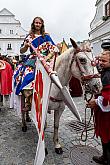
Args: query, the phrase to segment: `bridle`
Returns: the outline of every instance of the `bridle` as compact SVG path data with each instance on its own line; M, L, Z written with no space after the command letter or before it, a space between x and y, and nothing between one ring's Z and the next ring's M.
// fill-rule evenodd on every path
M70 65L70 70L73 70L71 68L74 61L76 61L76 63L79 69L81 76L81 80L83 85L85 85L85 92L86 91L88 91L86 88L88 88L88 81L92 79L93 78L99 78L99 75L98 74L94 74L94 70L93 73L93 74L88 75L86 74L86 70L83 68L81 63L77 56L77 53L82 52L84 52L87 57L91 62L92 65L93 61L87 56L86 52L91 52L83 49L84 50L82 50L78 48L79 49L75 49L74 51ZM51 101L56 102L60 102L64 100L60 99L62 100L54 98L51 96L50 97ZM93 92L89 90L89 94L90 93L94 93Z
M85 89L84 92L85 90L84 96L86 101L88 100L87 98L87 94L91 94L90 95L89 101L93 96L93 92L94 94L93 90L89 87L89 81L94 78L98 78L100 77L99 73L95 74L94 73L94 67L98 64L98 60L97 62L96 59L94 61L93 54L92 55L92 59L88 57L87 52L90 52L90 49L89 51L85 49L83 49L77 48L79 49L75 49L73 54L70 66L71 69L72 67L72 65L74 61L75 61L78 68L80 72L81 76L81 82ZM79 52L83 52L86 56L90 62L92 67L93 67L93 73L91 74L87 74L85 68L84 70L83 64L82 64L77 56L77 55Z
M84 93L85 91L84 96L84 101L85 99L88 103L92 98L93 97L93 93L92 89L89 88L89 80L93 79L94 78L98 78L100 77L99 74L94 74L94 69L93 67L93 72L92 74L88 74L87 76L86 72L87 71L83 68L81 63L78 57L77 58L77 53L81 52L85 52L84 53L91 63L91 66L94 66L92 67L96 66L97 62L96 64L96 61L92 60L87 56L86 52L89 52L85 50L77 50L79 51L75 51L75 53L72 58L71 66L72 68L72 63L73 63L75 59L76 63L76 64L79 69L81 75L81 79L82 83L83 84L85 88ZM93 116L93 112L91 109L91 113L88 123L86 118L87 112L87 107L85 107L85 111L84 115L85 113L84 122L85 126L81 134L81 139L84 143L87 139L88 135L88 127ZM90 95L88 99L87 94L89 94Z
M88 74L87 76L86 72L87 71L83 68L81 63L77 56L77 53L82 52L84 53L91 63L91 67L92 65L93 67L97 65L97 61L95 60L91 60L86 53L87 52L91 52L86 50L87 49L77 49L79 50L75 50L74 54L71 61L70 68L71 68L74 61L76 61L76 65L78 66L81 76L81 80L83 81L87 81L92 79L93 78L98 78L101 76L98 74L94 74L94 67L93 70L93 74Z

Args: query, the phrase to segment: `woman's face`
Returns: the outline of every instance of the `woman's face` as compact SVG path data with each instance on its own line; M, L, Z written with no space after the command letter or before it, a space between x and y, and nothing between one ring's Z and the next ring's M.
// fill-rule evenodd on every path
M34 24L36 31L40 31L41 27L42 27L42 23L40 19L38 18L36 18L34 22Z

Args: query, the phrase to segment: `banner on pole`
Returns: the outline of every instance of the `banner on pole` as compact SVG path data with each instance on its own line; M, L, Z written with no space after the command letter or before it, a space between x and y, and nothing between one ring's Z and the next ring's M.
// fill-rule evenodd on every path
M44 134L44 128L46 117L48 107L49 97L50 88L51 84L51 80L48 74L41 63L39 59L37 61L36 68L35 79L35 83L33 93L32 107L31 112L31 117L37 129L39 137L38 142L36 154L34 165L42 165L44 161L45 155L45 151Z

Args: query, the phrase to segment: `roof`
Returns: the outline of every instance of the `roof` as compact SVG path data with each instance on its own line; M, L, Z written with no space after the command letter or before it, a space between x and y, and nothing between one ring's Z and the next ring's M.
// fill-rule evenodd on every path
M0 12L0 16L16 16L10 12L10 11L5 8L3 8Z

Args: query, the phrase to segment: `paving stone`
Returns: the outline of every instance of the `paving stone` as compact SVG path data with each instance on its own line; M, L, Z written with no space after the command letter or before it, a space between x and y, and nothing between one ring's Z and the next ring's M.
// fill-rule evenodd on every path
M28 123L28 128L27 132L23 133L21 130L21 119L18 115L17 117L17 113L14 109L5 108L1 105L0 118L0 165L34 165L34 160L36 152L38 137L37 131L33 123ZM48 154L44 161L43 165L77 165L73 159L71 155L70 151L74 151L74 150L75 146L79 145L80 146L86 146L93 147L95 151L99 150L100 154L102 151L101 146L100 139L93 138L94 132L93 130L89 131L88 132L88 138L86 142L81 141L81 131L80 133L66 125L72 121L76 121L76 119L72 114L70 110L66 107L66 109L63 113L61 117L60 124L59 135L60 141L64 151L62 155L57 155L54 150L53 135L53 111L50 115L49 113L47 119L48 126L45 132L45 143L48 150ZM82 118L84 119L85 107L85 103L83 99L83 97L76 97L78 98L73 98L77 106ZM89 119L90 115L89 109L87 112L87 119L88 117ZM78 165L84 165L82 164L84 163L79 160L79 164ZM74 152L72 153L74 156ZM89 155L88 158L89 160Z

